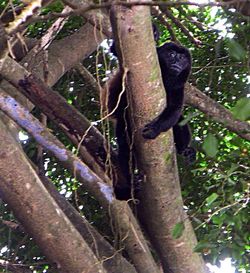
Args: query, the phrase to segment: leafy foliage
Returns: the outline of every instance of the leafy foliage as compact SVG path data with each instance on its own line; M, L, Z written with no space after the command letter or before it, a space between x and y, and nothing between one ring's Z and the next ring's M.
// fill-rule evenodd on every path
M250 98L241 98L243 99L239 99L236 104L235 107L232 108L232 111L235 118L239 119L244 121L249 119L250 117Z
M209 133L205 139L204 140L202 147L208 157L215 157L218 151L218 142L216 138L216 137Z

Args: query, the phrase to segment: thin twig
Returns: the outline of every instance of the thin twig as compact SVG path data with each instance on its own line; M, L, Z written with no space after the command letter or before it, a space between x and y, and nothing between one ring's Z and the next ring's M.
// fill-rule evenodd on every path
M211 6L209 7L220 6L229 6L235 3L243 2L243 3L247 1L245 0L239 0L237 1L233 0L235 1L223 2L200 3L189 1L168 2L162 1L156 1L154 2L150 1L140 2L142 1L134 2L126 2L120 1L110 2L99 4L89 4L88 6L75 10L63 14L61 13L51 13L47 15L37 16L30 19L28 23L26 23L22 24L22 25L14 30L9 32L9 34L14 34L18 31L20 31L20 27L26 27L28 24L37 22L43 20L43 21L52 20L61 17L68 17L74 15L80 15L90 10L96 9L109 8L112 6L117 5L128 7L136 6L138 5L145 6L149 6L172 7L178 7L182 5L186 5L185 6L189 5L201 7Z
M164 7L161 8L161 9L164 14L169 18L170 18L175 25L187 36L192 43L198 46L201 44L201 41L195 38L194 37L192 33L176 18L168 8Z

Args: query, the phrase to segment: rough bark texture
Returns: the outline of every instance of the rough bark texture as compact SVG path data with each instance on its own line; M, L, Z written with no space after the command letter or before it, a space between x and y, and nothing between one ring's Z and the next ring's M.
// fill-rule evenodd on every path
M104 35L101 35L99 31L94 29L92 25L87 23L77 32L58 41L54 41L49 47L48 52L49 57L48 60L48 68L49 72L47 76L47 84L52 87L60 78L65 73L74 66L91 54L105 37ZM44 60L44 51L39 52L39 53L31 51L27 55L21 62L21 64L38 77L43 79L44 73L42 64ZM25 105L31 107L31 104L12 86L7 82L3 80L0 85L4 90L12 96L16 98ZM20 79L20 70L14 71L7 70L8 73L13 73L16 78ZM8 69L14 69L13 66ZM1 61L0 63L0 71L1 69Z
M196 241L193 229L183 210L183 203L180 188L174 148L171 131L160 135L157 139L150 141L143 140L140 130L148 121L155 117L157 113L163 105L165 96L163 86L160 80L160 75L153 38L149 41L148 39L151 28L150 10L146 7L134 7L130 9L121 8L117 13L117 8L115 9L113 22L116 34L116 40L121 49L120 60L125 70L128 70L127 83L127 88L134 128L135 142L135 146L138 150L139 163L146 176L146 180L142 187L142 191L140 205L138 210L140 217L159 256L165 272L182 273L192 272L193 273L200 273L205 272L205 264L198 254L193 252ZM185 223L185 229L182 235L179 239L174 239L171 234L175 225L182 221Z
M8 132L4 124L0 120L0 141L1 145L0 156L0 192L1 196L9 205L17 218L23 225L28 232L36 241L43 252L52 262L56 264L59 271L63 273L102 272L106 272L103 268L81 236L72 225L62 211L48 193L42 184L39 178L31 167L28 161L14 139Z
M178 222L186 219L186 215L183 213L175 159L172 155L174 149L171 137L171 132L162 135L154 141L143 141L139 131L135 131L136 141L136 146L142 150L139 157L142 168L144 168L147 179L143 187L141 207L143 220L151 238L162 260L166 273L169 267L173 272L203 272L203 265L198 256L191 251L195 241L190 223L185 221L186 229L180 239L174 240L171 235L172 227ZM123 30L122 35L118 35L122 46L124 45L125 66L129 68L128 79L129 86L133 86L133 98L130 103L133 113L135 128L140 128L148 121L157 115L156 111L163 103L165 95L163 89L159 84L159 73L153 52L154 52L154 42L148 43L148 33L143 32L144 26L148 32L151 28L148 12L144 13L140 7L129 9L130 14L123 23L128 27ZM49 48L49 67L48 84L52 85L67 71L93 51L104 37L88 23L76 33L59 41L55 41ZM141 232L128 206L122 202L113 205L110 211L114 213L122 238L125 242L127 250L137 268L137 272L158 272ZM200 105L199 109L209 115L213 115L216 120L223 123L223 117L229 124L228 129L243 129L250 128L241 122L230 123L229 115L220 115L223 111L223 107L217 107L203 94L192 100L192 92L186 101L195 106ZM39 77L43 78L43 72L41 64L44 56L42 51L39 55L33 54L22 63ZM11 204L17 205L18 210L23 201L21 195L15 195L19 191L0 186L8 198L13 199ZM12 66L4 72L19 80L27 72L23 71L19 74L19 70ZM110 36L109 24L105 24L105 28L101 28L101 23L105 22L101 16L97 27ZM28 176L24 176L24 182L36 181L37 177ZM2 80L1 86L7 90L14 87ZM27 208L28 214L23 217L21 213L17 215L24 221L30 216ZM14 158L11 166L18 166L19 161L14 162ZM95 26L95 19L89 17L91 23ZM207 112L209 104L215 110ZM12 176L12 170L6 168L10 173L3 173ZM71 1L80 4L87 1ZM0 157L1 165L4 158ZM250 137L245 134L241 137ZM16 185L13 179L12 186ZM5 152L5 139L3 145ZM92 11L93 16L97 11ZM139 10L139 14L133 13ZM151 74L150 65L153 69ZM71 269L71 272L78 272ZM13 94L17 94L15 89ZM4 155L1 151L0 156Z
M106 155L105 140L98 130L78 111L67 103L59 94L48 89L40 89L39 93L34 92L24 93L37 107L60 127L61 126L68 131L69 137L75 137L75 142L80 142L87 129L88 133L85 137L82 145L86 147L86 152L82 154L85 161L95 171L103 177L105 177L104 171L104 167L106 159ZM48 67L52 72L48 74L48 84L52 85L69 69L91 53L96 49L97 44L105 37L95 30L98 34L94 35L94 29L92 25L86 24L76 33L59 41L54 42L51 46L49 52L49 58ZM23 67L19 65L10 57L6 57L2 62L2 76L14 85L18 87L18 80L27 75L27 71ZM39 77L43 78L42 66L37 64L44 58L43 51L38 51L34 48L21 63L29 63L28 68ZM1 85L8 93L14 97L24 105L28 105L28 108L32 108L31 103L18 92L7 82L3 81ZM123 181L124 179L117 164L112 171L114 176ZM117 162L115 153L110 150L113 162ZM74 51L74 55L66 53ZM80 40L87 41L84 43L80 43ZM76 47L77 43L82 45ZM60 66L56 64L59 62Z

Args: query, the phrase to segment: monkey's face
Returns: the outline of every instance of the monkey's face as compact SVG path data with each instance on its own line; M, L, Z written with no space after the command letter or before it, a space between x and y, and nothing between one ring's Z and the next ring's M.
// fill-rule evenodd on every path
M166 77L176 78L176 80L178 79L182 81L186 81L191 69L191 56L188 50L185 48L181 46L177 45L173 43L167 43L162 46L158 48L158 52L160 64L162 69L166 75Z

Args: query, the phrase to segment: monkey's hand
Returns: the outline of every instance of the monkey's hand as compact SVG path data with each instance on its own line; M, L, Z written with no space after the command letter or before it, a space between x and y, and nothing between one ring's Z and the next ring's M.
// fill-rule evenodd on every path
M159 121L157 120L159 119L154 119L153 121L145 125L145 126L142 131L142 136L146 139L155 139L162 131L161 125Z

